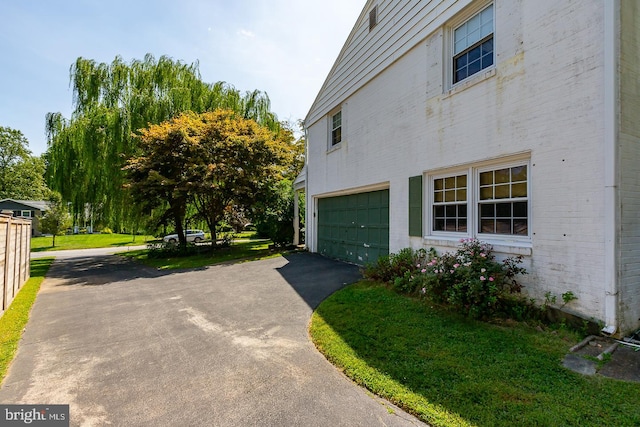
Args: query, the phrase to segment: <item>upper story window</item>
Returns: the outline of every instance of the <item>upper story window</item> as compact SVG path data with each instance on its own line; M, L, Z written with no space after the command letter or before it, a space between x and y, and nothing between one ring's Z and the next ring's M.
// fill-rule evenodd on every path
M21 212L21 216L24 217L32 217L32 212L29 210L22 210Z
M331 136L331 142L330 146L332 147L338 144L342 141L342 110L336 112L330 116Z
M378 21L378 7L376 4L369 13L369 31L370 31L377 25Z
M494 64L494 7L491 5L476 14L459 26L454 29L453 34L453 82L454 84L463 80Z

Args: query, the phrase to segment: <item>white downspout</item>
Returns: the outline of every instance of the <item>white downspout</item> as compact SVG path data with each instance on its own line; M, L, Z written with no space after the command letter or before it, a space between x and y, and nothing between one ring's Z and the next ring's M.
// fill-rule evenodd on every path
M619 96L619 80L618 72L620 17L620 0L604 0L604 146L604 193L605 261L605 296L604 313L606 326L601 330L607 334L614 334L617 330L619 325L618 312L618 231L620 222L619 218L618 139Z
M297 247L299 245L300 229L299 212L298 191L294 189L294 205L293 224L294 230L293 245Z

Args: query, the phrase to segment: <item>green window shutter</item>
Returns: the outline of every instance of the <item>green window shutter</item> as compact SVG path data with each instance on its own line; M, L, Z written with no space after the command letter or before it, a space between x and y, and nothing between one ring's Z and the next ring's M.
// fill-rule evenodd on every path
M409 178L409 236L423 236L423 209L422 205L423 199L423 175L412 177Z

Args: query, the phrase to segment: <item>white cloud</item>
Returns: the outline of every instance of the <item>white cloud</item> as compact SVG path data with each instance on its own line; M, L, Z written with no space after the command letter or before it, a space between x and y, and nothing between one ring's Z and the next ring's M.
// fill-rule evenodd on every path
M241 29L236 33L239 35L245 38L254 38L255 36L255 34L249 30Z

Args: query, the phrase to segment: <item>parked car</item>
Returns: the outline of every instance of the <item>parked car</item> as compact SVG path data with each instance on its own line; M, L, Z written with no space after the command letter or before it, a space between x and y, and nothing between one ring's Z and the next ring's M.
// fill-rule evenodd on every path
M205 235L204 231L200 230L196 230L188 229L186 232L186 238L187 242L192 242L199 243L205 239ZM178 234L171 234L163 237L163 241L170 243L177 243L179 240Z

